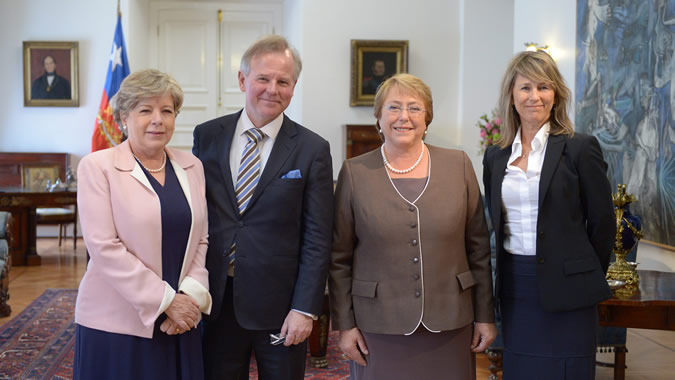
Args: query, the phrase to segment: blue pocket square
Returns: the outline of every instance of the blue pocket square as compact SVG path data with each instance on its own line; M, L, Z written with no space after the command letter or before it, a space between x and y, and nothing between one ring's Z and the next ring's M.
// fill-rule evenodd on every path
M295 169L293 170L292 170L282 176L281 179L296 179L303 178L299 169Z

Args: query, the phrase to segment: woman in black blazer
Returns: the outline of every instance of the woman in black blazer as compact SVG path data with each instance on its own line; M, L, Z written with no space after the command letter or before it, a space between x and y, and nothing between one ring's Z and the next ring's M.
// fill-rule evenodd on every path
M504 344L504 379L593 379L595 372L595 345L597 322L597 303L612 296L605 279L616 230L610 185L606 176L607 167L597 140L593 137L575 132L567 115L570 94L553 59L546 52L522 52L513 58L503 78L499 103L499 114L503 121L502 137L498 145L488 148L484 157L484 184L490 213L497 237L497 267L496 294L501 309Z

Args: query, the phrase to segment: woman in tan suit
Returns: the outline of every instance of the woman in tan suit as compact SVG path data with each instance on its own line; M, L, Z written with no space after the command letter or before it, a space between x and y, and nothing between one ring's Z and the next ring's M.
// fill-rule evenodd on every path
M423 140L433 116L431 90L419 78L408 74L398 74L383 83L376 94L374 112L377 119L376 127L384 141L382 148L345 161L339 175L336 191L335 222L329 284L333 328L340 330L339 347L351 361L351 376L356 379L387 379L436 378L475 379L474 352L484 351L495 338L489 239L478 184L469 158L461 151L445 149L425 144Z

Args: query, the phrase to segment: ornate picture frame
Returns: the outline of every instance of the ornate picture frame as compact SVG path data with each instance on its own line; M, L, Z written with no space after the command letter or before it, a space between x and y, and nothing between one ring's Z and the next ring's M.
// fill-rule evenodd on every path
M54 183L59 176L59 165L24 165L22 167L22 187L24 188L36 190L45 189L47 183Z
M56 42L36 41L23 41L24 82L24 106L53 107L79 107L79 45L77 41Z
M351 83L350 106L373 106L377 88L383 81L395 74L408 72L408 40L351 40Z

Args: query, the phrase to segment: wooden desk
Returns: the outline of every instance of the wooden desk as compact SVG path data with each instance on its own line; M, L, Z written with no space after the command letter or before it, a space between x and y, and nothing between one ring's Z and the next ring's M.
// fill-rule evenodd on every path
M72 190L48 192L43 190L28 189L13 187L0 188L0 210L12 212L14 222L13 232L14 242L10 248L13 266L32 265L40 265L41 260L36 250L36 207L61 207L76 204L77 200L76 191Z
M615 296L611 299L604 301L598 305L599 325L607 326L648 329L667 330L675 331L675 273L644 270L638 270L640 281L639 291L629 294L622 294L621 289L615 292ZM614 380L625 380L625 352L617 352L615 356Z

